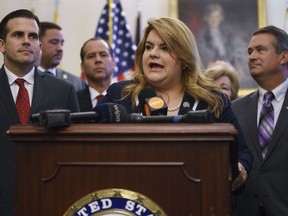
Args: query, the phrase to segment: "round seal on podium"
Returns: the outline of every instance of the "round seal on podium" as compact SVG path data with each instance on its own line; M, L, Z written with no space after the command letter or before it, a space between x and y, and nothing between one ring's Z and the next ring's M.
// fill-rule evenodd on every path
M153 201L147 197L139 193L132 191L124 189L111 188L113 189L107 189L96 191L85 196L76 202L65 212L64 216L167 216L167 214Z

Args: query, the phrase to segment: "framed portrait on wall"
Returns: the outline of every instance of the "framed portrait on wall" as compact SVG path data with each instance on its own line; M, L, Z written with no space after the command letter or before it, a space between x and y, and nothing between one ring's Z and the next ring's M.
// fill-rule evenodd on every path
M257 85L250 75L247 63L248 59L247 47L254 31L259 27L265 25L265 0L245 0L241 1L235 0L170 0L170 15L184 21L191 30L195 36L203 65L206 67L212 62L218 60L222 60L230 62L237 70L240 83L240 89L243 91L256 88Z

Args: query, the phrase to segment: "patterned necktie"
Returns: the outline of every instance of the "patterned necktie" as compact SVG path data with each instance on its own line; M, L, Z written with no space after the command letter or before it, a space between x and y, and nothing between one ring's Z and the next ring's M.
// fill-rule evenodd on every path
M16 101L16 106L17 110L20 120L21 124L25 124L29 121L28 120L30 113L30 108L29 97L28 92L24 85L25 80L23 79L19 79L19 78L15 80L15 82L19 87L19 89Z
M102 100L104 96L101 94L100 94L96 97L97 101L97 104L101 103Z
M263 159L265 157L267 152L268 146L268 144L271 138L273 132L274 126L274 109L272 104L272 100L275 98L273 93L271 92L266 92L264 95L264 101L261 112L260 116L259 127L258 126L259 132L259 140L262 152Z

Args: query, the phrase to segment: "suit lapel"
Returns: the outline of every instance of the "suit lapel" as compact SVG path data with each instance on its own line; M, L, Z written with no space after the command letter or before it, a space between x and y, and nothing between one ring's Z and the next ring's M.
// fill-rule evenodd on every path
M18 113L16 107L11 91L8 81L8 79L5 71L4 66L0 69L0 97L7 111L7 114L8 112L11 119L12 119L13 123L20 123L19 116L18 118Z
M41 101L44 96L45 91L46 87L46 84L44 80L45 74L40 72L36 69L35 68L34 83L33 97L31 107L31 114L38 112L39 108L39 106L41 103Z
M184 96L183 97L182 103L180 107L179 112L178 114L181 115L185 114L190 111L191 111L195 103L195 99L189 95L185 92ZM195 108L198 110L203 109L207 109L207 106L203 108L202 103L199 103L197 107L196 105Z
M67 80L67 75L64 74L63 70L62 70L58 68L56 68L56 77L57 77L61 79Z
M258 156L261 160L263 159L258 136L257 118L258 100L259 96L259 92L257 91L250 95L249 100L246 105L248 106L246 107L248 108L244 109L250 111L244 114L247 128L246 130L247 130L251 139L251 141L256 151Z
M275 127L271 140L268 147L268 151L266 157L264 158L268 158L270 153L272 152L281 136L286 128L287 128L288 124L288 91L287 89L284 101Z
M86 111L91 111L93 108L92 101L91 101L89 88L87 85L83 90L77 93L79 105L81 108L81 110Z

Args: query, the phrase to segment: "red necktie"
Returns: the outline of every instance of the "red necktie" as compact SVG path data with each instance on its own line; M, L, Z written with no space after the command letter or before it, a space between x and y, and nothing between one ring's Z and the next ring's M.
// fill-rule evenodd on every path
M23 79L19 79L19 78L15 80L15 82L18 86L19 84L19 89L16 101L16 106L20 120L21 124L25 124L29 121L28 120L30 113L30 108L29 97L28 92L24 85L25 80Z
M101 94L100 94L96 97L97 101L97 104L101 103L102 100L104 96Z

